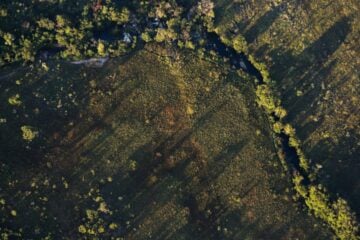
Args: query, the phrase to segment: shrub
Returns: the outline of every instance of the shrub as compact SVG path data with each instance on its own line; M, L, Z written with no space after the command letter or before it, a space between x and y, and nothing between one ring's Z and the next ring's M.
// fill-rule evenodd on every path
M22 102L21 103L20 96L21 95L17 94L13 96L8 99L9 104L15 106L20 106Z
M21 128L22 134L22 138L27 141L30 142L36 138L38 134L38 132L34 130L31 126L22 126Z

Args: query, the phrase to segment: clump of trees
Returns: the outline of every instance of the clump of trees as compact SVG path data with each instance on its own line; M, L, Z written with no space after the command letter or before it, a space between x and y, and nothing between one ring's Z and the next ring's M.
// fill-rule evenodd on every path
M232 48L238 53L243 53L247 54L248 52L248 47L247 43L245 39L241 34L237 34L235 35L228 32L226 32L222 33L220 29L214 29L215 32L220 35L220 40L226 45Z
M148 10L148 19L151 19L149 25L141 35L141 39L146 42L155 41L159 43L175 44L177 46L181 48L186 48L194 50L199 49L205 44L204 35L208 30L213 28L214 10L214 5L212 1L208 0L203 0L194 5L185 15L184 8L178 5L176 1L172 0L173 1L161 2L159 3L149 2L146 6ZM197 52L201 55L201 51Z
M131 17L131 12L125 7L123 7L111 0L94 2L90 1L86 3L76 5L70 12L64 9L61 2L53 3L49 4L48 12L32 12L25 8L21 11L13 10L24 6L18 0L0 7L0 66L10 62L20 61L31 62L35 60L35 56L43 49L49 50L54 49L57 57L78 59L88 57L110 55L117 56L127 51L133 47L133 44L127 44L119 39L100 39L97 33L106 32L112 29L124 29L129 22ZM107 47L98 51L102 43ZM14 15L8 13L14 11Z
M355 215L351 211L347 203L344 199L340 198L333 202L331 201L329 196L324 188L320 185L312 185L306 186L302 184L303 178L299 173L295 173L293 179L294 184L296 192L305 200L305 203L310 210L315 216L320 218L329 224L339 238L343 240L355 240L359 238L357 237L358 231L358 226Z
M214 4L211 0L200 0L197 5L196 8L197 15L201 18L204 24L207 28L207 29L211 31L214 27L213 20L215 16L214 9L215 5Z
M310 184L304 184L304 175L301 175L297 169L293 169L293 178L294 188L298 195L304 199L306 205L315 216L320 218L328 224L334 231L339 238L343 240L347 240L358 239L358 225L355 216L351 211L345 200L339 198L332 202L329 195L323 186L315 184L316 174L311 168L309 158L308 160L301 148L301 142L296 135L296 130L291 124L283 122L283 119L286 115L286 110L281 106L281 102L275 95L271 85L270 76L264 65L256 62L253 58L249 58L256 68L260 69L264 79L264 83L257 86L256 92L258 104L263 107L271 120L274 132L279 135L284 133L288 138L288 142L289 146L295 149L299 161L299 165L302 171L311 182ZM284 156L278 156L282 159L282 164L284 164Z
M256 89L257 103L262 107L263 107L268 114L273 115L280 119L282 119L287 115L287 111L281 106L281 101L276 97L275 96L271 88L272 87L267 84L259 84Z
M270 83L271 79L270 78L270 74L268 70L267 69L266 65L263 63L258 62L252 55L249 55L249 60L254 66L261 74L265 83Z
M14 10L24 6L16 0L12 3L4 5L4 9L0 4L2 22L0 20L0 65L17 61L33 62L41 49L54 49L57 57L76 59L98 56L118 56L136 46L136 34L140 33L141 39L147 42L154 41L158 42L173 43L178 46L193 49L204 44L203 36L205 29L213 29L214 5L211 0L199 0L185 15L184 8L180 6L176 0L164 1L145 1L130 3L119 3L112 0L102 1L92 1L75 5L71 8L64 10L62 2L50 3L47 12L39 12L35 14L26 8L23 12ZM131 41L123 41L118 37L113 38L101 37L102 33L116 32L116 34L127 31L136 31L131 37ZM236 49L241 49L242 42L240 38L236 42ZM19 12L10 18L8 10ZM125 5L134 5L132 13Z

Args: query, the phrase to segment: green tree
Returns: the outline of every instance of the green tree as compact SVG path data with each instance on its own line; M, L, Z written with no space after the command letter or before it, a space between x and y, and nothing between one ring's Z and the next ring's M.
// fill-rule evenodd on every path
M56 18L56 26L60 28L64 27L68 25L69 25L69 21L63 16L61 15L57 15Z
M49 19L45 18L41 18L41 19L37 21L38 26L41 28L43 28L49 30L53 30L55 27L55 23Z
M142 33L141 36L142 40L146 42L148 42L152 41L152 39L149 33L149 32L146 31Z
M101 41L99 41L97 47L97 51L100 56L105 56L106 54L105 46L103 42Z
M12 46L15 39L14 35L13 35L10 33L3 33L3 36L2 36L5 42L5 45Z
M21 51L22 59L26 61L34 61L35 59L35 49L31 41L27 39L22 39L21 42Z
M245 39L241 34L239 34L235 36L232 41L232 45L236 52L237 51L238 53L242 52L244 52L246 53L248 49L246 40Z
M269 86L265 84L262 84L258 86L256 90L257 100L258 104L264 108L268 113L273 113L279 103L279 100L275 99Z

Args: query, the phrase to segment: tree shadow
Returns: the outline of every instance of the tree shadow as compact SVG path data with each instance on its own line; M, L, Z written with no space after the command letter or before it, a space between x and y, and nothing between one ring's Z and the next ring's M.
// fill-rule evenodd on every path
M308 59L310 55L310 59L315 59L320 64L324 63L339 47L343 43L351 29L350 22L350 17L343 17L334 24L317 40L304 50L300 59Z
M246 40L249 44L255 41L258 36L259 36L267 30L273 23L284 9L286 7L286 3L284 2L273 8L258 19L253 26L249 29L248 29L244 35Z
M296 89L290 88L282 92L283 103L284 107L288 110L289 113L285 120L292 121L297 117L298 122L303 122L306 118L305 114L302 118L299 118L299 114L306 108L306 115L308 116L316 113L317 109L317 102L320 102L325 93L321 86L325 83L324 80L328 78L331 74L338 61L334 60L328 64L317 70L313 72L309 72L302 77L303 81L296 81L295 85L300 86L305 93L301 96L297 96Z
M350 31L350 17L343 17L339 20L323 33L322 36L305 49L304 49L302 53L298 55L292 55L289 51L278 49L272 50L270 54L276 64L275 68L272 72L275 80L279 81L279 85L284 84L285 79L290 79L293 81L300 82L307 80L305 76L309 77L320 70L322 66L328 59L340 46L343 43ZM289 69L292 65L295 69Z
M50 67L49 72L46 72L37 64L34 69L28 66L18 68L14 76L1 82L1 87L6 93L1 96L1 101L2 115L8 121L0 126L1 135L0 140L1 142L0 153L2 161L10 164L33 165L38 163L39 156L40 156L49 149L44 149L50 146L49 142L52 137L53 133L58 131L67 127L70 122L78 118L79 109L87 105L89 100L88 95L88 81L84 78L79 76L83 68L76 67L69 64L61 64L57 66L58 62L52 61L47 63ZM21 138L20 126L29 125L37 128L39 134L37 138L29 144ZM8 102L8 98L18 93L22 102L19 106L11 106ZM20 85L15 86L15 79L21 79ZM26 78L31 79L29 82ZM26 76L25 80L22 76Z

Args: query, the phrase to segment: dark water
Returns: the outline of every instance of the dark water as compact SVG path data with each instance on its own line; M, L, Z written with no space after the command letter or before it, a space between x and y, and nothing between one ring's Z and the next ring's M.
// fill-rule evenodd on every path
M217 52L221 57L225 57L229 59L230 60L230 64L236 68L237 69L241 69L253 76L258 80L260 84L264 83L263 78L259 70L248 60L247 56L243 53L238 53L232 48L225 45L217 34L212 32L208 32L207 35L208 44L206 46L208 50L213 50Z

